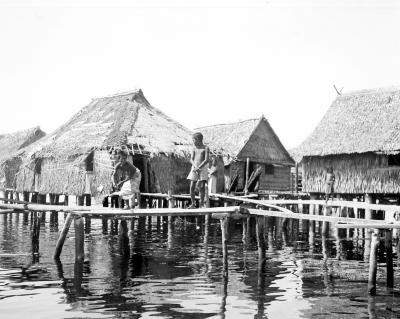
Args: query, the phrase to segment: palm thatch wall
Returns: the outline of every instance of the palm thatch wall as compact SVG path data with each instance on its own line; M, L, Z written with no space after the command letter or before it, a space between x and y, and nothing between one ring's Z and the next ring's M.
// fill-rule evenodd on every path
M332 167L336 176L335 191L341 193L399 193L400 187L400 166L389 164L388 158L400 153L400 88L381 89L360 91L341 95L337 97L314 131L295 151L302 159L303 175L303 190L309 192L322 192L325 181L326 167Z
M16 175L22 163L22 159L18 156L18 152L22 149L26 147L45 136L45 134L39 127L35 127L30 129L24 130L9 134L0 135L0 178L2 186L7 187L14 188L16 184Z
M327 167L332 167L335 174L335 182L334 186L335 192L345 194L363 194L367 193L378 194L389 194L400 193L400 166L392 167L388 166L388 155L371 153L364 153L362 154L353 154L333 155L322 157L307 157L303 158L303 190L307 192L312 192L321 193L325 192L325 185L326 171Z
M60 193L80 195L88 191L86 184L87 160L93 154L93 172L89 174L90 188L93 195L110 191L112 167L109 152L114 149L123 148L133 154L140 154L144 156L166 156L173 161L178 158L188 162L191 145L191 132L183 126L149 104L140 89L135 91L99 98L93 99L91 103L76 114L67 122L44 140L34 151L27 152L26 167L32 166L32 162L42 159L39 191L45 193ZM29 182L29 172L25 169L21 169L19 181L25 180ZM25 182L19 188L24 190L30 185Z
M252 119L234 123L217 125L197 128L196 131L202 132L204 136L204 141L209 144L211 149L222 158L226 168L225 176L227 180L225 184L229 183L228 179L232 179L237 175L239 176L238 183L238 189L243 189L245 184L246 164L247 157L251 162L251 166L257 163L272 165L276 167L276 174L266 175L264 170L261 176L261 186L260 190L285 190L290 188L290 166L294 166L294 162L266 119L263 115L260 119ZM287 169L279 169L284 166Z

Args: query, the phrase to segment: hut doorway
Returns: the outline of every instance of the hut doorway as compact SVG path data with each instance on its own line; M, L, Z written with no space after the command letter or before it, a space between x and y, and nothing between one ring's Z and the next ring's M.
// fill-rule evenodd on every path
M135 154L130 156L132 161L132 164L140 170L142 176L139 189L140 189L140 192L148 192L148 185L147 187L146 182L148 179L148 168L146 164L145 166L145 161L147 164L148 158L148 157L144 155L140 154Z

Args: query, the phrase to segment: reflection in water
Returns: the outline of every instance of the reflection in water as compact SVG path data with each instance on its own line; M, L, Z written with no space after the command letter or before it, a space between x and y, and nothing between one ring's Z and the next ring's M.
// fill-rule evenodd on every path
M351 237L348 241L346 231L333 238L323 235L310 224L276 218L251 218L228 222L221 228L220 222L212 218L178 219L154 219L143 218L127 221L93 219L85 223L91 225L90 233L86 231L85 240L86 261L75 263L73 227L66 241L60 261L53 261L52 256L59 229L64 225L63 215L47 214L44 221L35 213L26 213L18 217L11 214L0 216L0 307L3 313L10 314L16 318L26 316L28 308L34 319L38 309L47 308L53 318L73 317L118 318L124 317L191 318L348 318L363 317L367 318L396 317L400 316L399 295L399 264L395 265L394 289L385 290L385 267L378 268L378 296L367 298L366 289L368 264L363 262L363 239ZM223 230L227 241L221 246Z

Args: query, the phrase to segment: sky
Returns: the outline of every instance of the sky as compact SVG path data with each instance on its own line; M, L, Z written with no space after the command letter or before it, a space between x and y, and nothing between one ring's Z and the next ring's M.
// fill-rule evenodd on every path
M343 92L392 86L399 86L400 66L400 0L300 0L296 1L252 0L96 0L48 0L44 1L0 0L0 133L9 133L39 125L48 134L65 122L94 98L141 88L149 103L190 129L265 116L287 149L295 148L312 132L337 95L333 85Z

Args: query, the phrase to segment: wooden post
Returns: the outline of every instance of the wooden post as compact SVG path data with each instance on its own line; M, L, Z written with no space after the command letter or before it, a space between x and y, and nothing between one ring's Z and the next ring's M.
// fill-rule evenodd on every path
M329 230L329 226L328 222L324 221L323 220L322 227L322 233L323 235L327 235ZM329 206L325 206L323 212L325 217L326 216L330 216L332 208Z
M263 264L265 260L265 241L264 237L265 227L265 217L261 216L257 216L256 221L256 234L257 238L258 258L258 262L260 267L260 263Z
M172 196L172 192L170 189L168 192L168 207L170 208L174 208L174 198Z
M309 240L310 240L314 241L315 227L315 221L310 220L309 223ZM309 214L311 215L315 215L316 213L316 209L315 205L311 204L309 207ZM316 200L317 198L318 197L314 194L310 194L310 200Z
M374 229L372 236L371 245L371 249L369 261L369 267L368 288L368 293L371 295L376 295L376 285L377 263L377 253L379 241L378 237L379 233L379 229Z
M40 223L39 212L33 212L33 221L32 240L32 246L33 262L35 263L39 261L39 247L40 227Z
M78 196L77 197L77 202L78 206L84 206L84 196L82 195Z
M54 258L57 259L58 259L62 251L63 246L67 235L73 218L71 213L68 213L67 217L64 223L63 228L58 239L55 250L54 254Z
M74 217L75 238L75 260L84 260L84 227L83 218L79 215Z
M55 194L49 194L49 199L50 205L55 205Z
M204 189L205 193L204 192L205 196L205 203L204 203L207 208L211 207L210 206L209 190L208 189L208 181L206 181L204 186L205 190Z
M122 220L120 221L119 230L119 241L120 249L122 256L127 257L129 257L130 253L129 239L128 232L127 220Z
M226 277L228 276L228 251L227 247L228 237L228 225L229 219L227 218L222 218L221 220L220 218L220 223L222 238L222 242L223 262L223 276Z
M33 203L38 203L38 193L36 192L32 192L31 201Z
M393 262L392 234L392 230L390 229L386 229L385 232L385 241L386 259L387 279L387 287L393 288L394 283Z
M69 202L69 196L68 195L64 195L64 205L67 206L68 206Z
M245 175L246 173L245 178L245 186L244 191L246 195L248 192L248 183L250 175L248 174L250 174L249 169L250 171L250 159L248 156L246 159L246 170Z
M144 192L148 193L150 189L149 184L149 171L148 167L149 167L148 163L148 159L147 156L144 156L143 159L143 166L144 188Z
M85 201L85 205L87 206L91 206L91 194L86 194L84 195Z
M298 169L298 164L296 161L295 168L295 193L298 194L298 182L299 178Z

